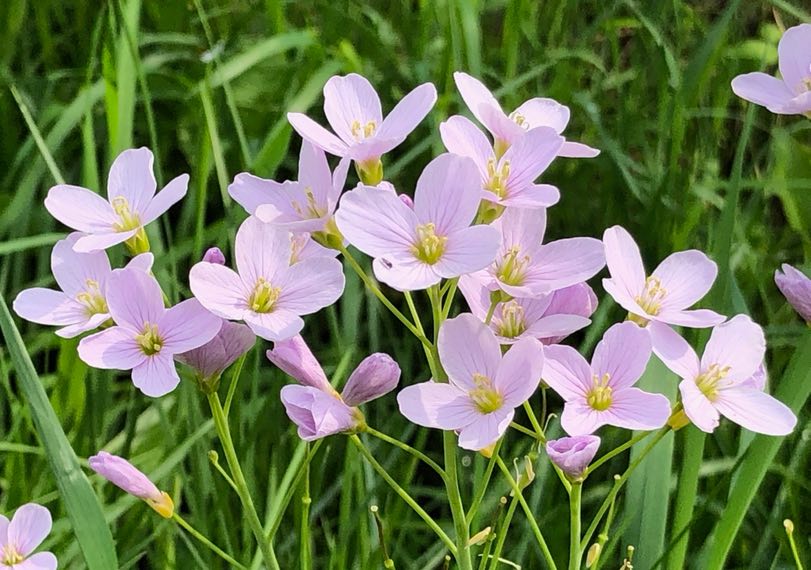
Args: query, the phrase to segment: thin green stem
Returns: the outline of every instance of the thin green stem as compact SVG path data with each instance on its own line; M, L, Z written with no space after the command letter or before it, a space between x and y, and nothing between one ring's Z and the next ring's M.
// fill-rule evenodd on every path
M308 462L304 467L304 473L302 483L302 509L300 525L300 567L304 570L309 570L312 566L312 560L309 519L310 507L312 500L310 496L310 471Z
M498 304L498 299L494 297L491 301L484 322L485 325L489 326L490 324L496 308Z
M442 313L443 319L447 319L448 316L452 307L453 302L458 286L458 278L455 278L449 281L449 286L444 298Z
M313 458L324 441L322 438L314 444L309 450L302 464L298 467L298 471L288 487L287 491L279 504L275 512L271 512L270 526L265 538L269 541L272 542L280 526L285 512L296 491L298 485L306 473Z
M445 480L445 471L434 461L426 455L418 450L399 440L368 426L367 426L365 431L371 435L396 447L408 453L427 464Z
M418 504L414 498L397 483L385 469L375 458L357 435L351 435L350 440L358 449L369 464L386 482L426 523L431 528L447 547L451 553L455 556L457 550L456 546L449 536L445 533L435 520Z
M533 438L534 439L538 440L538 436L536 432L519 424L515 422L511 422L509 426L520 432Z
M594 569L599 570L602 564L602 552L609 538L609 531L614 517L616 498L616 493L611 501L603 528L603 532L599 534L597 539L598 549L595 560L593 562ZM619 484L620 479L619 475L615 475L615 486Z
M209 459L211 463L214 467L220 474L234 491L238 493L238 490L233 480L220 464L218 460L217 454L213 450L209 452Z
M500 438L496 444L489 459L483 478L479 483L479 487L469 508L466 517L466 521L469 527L473 522L489 485L490 480L496 464L496 456L498 456L504 438Z
M517 507L519 503L518 495L515 495L511 501L505 517L499 530L495 549L490 556L491 561L490 566L490 570L496 570L499 564L500 557L505 543L508 530Z
M271 541L267 540L252 499L234 447L224 410L217 394L213 393L207 395L217 432L225 453L228 464L249 525L260 547L266 565L273 570L280 570Z
M616 448L608 452L592 463L585 471L584 478L605 463L617 455L630 448L637 443L654 433L655 432L644 432L639 434L638 434Z
M217 546L210 540L192 526L176 512L171 516L174 521L191 535L213 552L233 566L243 570L247 567L237 561Z
M538 439L541 443L546 443L546 438L543 429L535 414L529 401L528 400L523 403L523 407L535 432Z
M794 524L789 518L784 521L784 526L790 546L797 570L804 570L804 569L794 537Z
M572 486L569 496L570 510L570 537L569 560L569 570L579 570L582 553L581 544L581 508L582 482L575 482Z
M231 406L235 393L239 378L240 378L247 355L246 353L240 356L232 370L231 379L226 396L224 407L224 411L226 419L229 417Z

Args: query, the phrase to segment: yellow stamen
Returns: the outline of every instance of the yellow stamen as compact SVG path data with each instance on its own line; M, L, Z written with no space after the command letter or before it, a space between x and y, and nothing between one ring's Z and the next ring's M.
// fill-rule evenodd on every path
M529 130L530 126L529 122L526 120L525 116L515 111L513 111L508 117L520 127L525 130Z
M19 563L24 561L24 557L17 551L16 547L10 544L7 544L0 549L0 562L7 566L12 566Z
M117 196L112 199L112 206L114 211L119 218L120 222L114 223L113 228L115 231L120 232L130 231L140 227L141 223L138 215L131 212L129 202L122 196Z
M488 191L492 192L501 199L507 198L507 182L510 172L510 162L507 160L498 166L495 158L489 158L487 166L488 180L484 187Z
M667 294L667 290L662 285L661 281L657 277L651 276L646 279L644 291L634 299L647 314L655 316L661 311L661 305Z
M354 120L351 125L351 132L352 136L355 140L360 141L371 137L375 134L377 127L376 121L372 120L367 121L363 126L358 120Z
M430 265L437 263L442 256L446 247L447 237L443 236L437 236L435 232L435 224L431 223L425 223L417 226L416 230L417 234L417 242L411 246L412 253L420 260Z
M292 206L302 219L317 219L326 215L326 211L317 205L312 189L308 186L304 191L306 199L306 205L303 206L296 201L292 201Z
M143 332L135 337L136 342L147 356L151 356L158 353L162 349L163 341L159 334L157 325L147 322L145 322Z
M587 396L587 402L590 407L598 411L603 411L608 409L612 403L612 389L609 385L610 375L606 373L601 377L593 375L593 386Z
M257 281L253 292L248 300L248 304L251 310L258 313L267 313L271 312L281 293L280 287L272 287L268 281L261 277Z
M99 283L89 277L86 281L86 290L76 295L76 300L81 304L85 306L87 315L90 316L97 314L101 314L109 312L105 298L101 293Z
M517 337L527 329L524 308L514 300L512 300L503 305L501 315L498 331L501 336L508 338L513 338Z
M491 380L487 376L477 373L473 373L473 380L476 387L468 393L470 397L480 412L486 414L493 412L501 408L503 401L502 395L495 389Z
M695 381L698 388L710 401L714 401L717 397L719 389L719 383L728 375L730 368L729 366L722 367L718 364L713 364L697 377Z
M529 256L519 256L520 251L518 246L514 244L503 257L496 269L496 274L499 280L508 285L515 286L519 286L523 284L527 268L531 260Z

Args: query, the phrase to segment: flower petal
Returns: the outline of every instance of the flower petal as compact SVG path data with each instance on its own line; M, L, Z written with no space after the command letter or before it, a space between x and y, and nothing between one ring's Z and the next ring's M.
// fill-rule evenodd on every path
M107 255L103 250L90 253L79 253L74 250L74 246L83 235L78 232L74 232L64 239L57 242L54 247L51 254L51 268L55 279L60 288L70 297L74 297L78 294L87 290L91 284L88 280L94 281L93 285L103 292L106 280L112 271Z
M101 324L110 319L109 313L97 313L83 321L60 328L55 331L56 335L62 338L73 338L88 331L93 330L100 326Z
M666 324L653 321L646 328L650 335L653 349L658 358L673 372L684 379L694 380L700 373L700 363L696 353L686 340Z
M172 180L159 192L152 199L143 215L142 224L145 225L155 220L168 210L172 206L183 198L187 193L189 178L189 174L181 174Z
M154 195L157 186L153 171L154 156L148 148L142 148L125 150L118 155L111 166L108 177L107 190L109 202L112 204L117 197L123 198L133 214L143 215Z
M573 436L579 436L591 434L599 428L607 423L608 416L606 412L599 412L587 405L586 400L578 400L566 401L561 417L561 426L568 435Z
M745 315L737 315L725 323L714 328L705 348L701 361L701 371L707 370L711 365L716 364L722 368L730 367L724 379L731 381L743 380L753 375L763 360L766 347L764 334L762 328Z
M717 273L717 265L702 252L695 250L688 250L674 253L664 259L654 271L651 276L660 279L662 287L667 291L662 303L662 311L678 311L689 307L706 295L715 280Z
M272 286L276 286L275 280L278 273L286 271L289 266L290 254L290 235L287 231L262 222L256 216L251 216L243 222L237 232L235 243L235 254L237 270L246 287L252 288L259 282L260 278L270 282Z
M606 424L633 430L653 430L664 426L671 414L670 402L664 395L649 393L633 387L613 391L611 407L606 412Z
M109 202L91 190L80 187L62 184L51 188L44 202L46 208L53 217L67 226L79 231L90 233L111 232L113 224L118 220Z
M583 356L572 347L562 345L544 346L544 365L542 375L543 381L568 402L585 398L592 385L592 372L591 368Z
M731 83L732 92L743 99L768 108L770 111L778 113L780 109L789 104L795 94L787 87L786 82L761 72L752 72L735 77Z
M397 395L399 410L408 420L421 426L446 430L459 429L477 420L481 415L476 409L473 403L465 393L454 385L430 381L405 387Z
M494 261L500 246L501 238L497 229L486 225L477 225L460 229L448 235L445 250L440 259L434 266L436 273L446 279L468 274L484 269Z
M778 45L779 67L781 76L788 88L795 94L799 94L809 90L804 82L811 77L811 24L806 23L789 28L783 34Z
M388 354L380 353L374 353L364 359L352 373L342 391L341 396L345 403L350 406L358 406L382 396L392 391L397 385L401 372L399 366Z
M706 433L712 433L719 424L719 413L710 401L698 388L693 379L681 381L679 386L685 413L693 424Z
M504 206L515 209L542 209L550 207L558 203L560 199L560 190L555 186L548 184L528 184L519 190L511 191L508 197L501 199L492 199L493 197L498 198L494 193L486 192L482 198L499 203Z
M495 157L493 149L485 134L468 119L456 114L440 124L440 133L443 143L448 151L453 154L470 158L476 163L481 177L486 180L489 176L487 168L489 160Z
M600 378L607 374L609 378L609 384L614 390L634 385L644 372L651 355L651 342L649 334L644 330L632 322L627 321L611 326L597 345L592 360L592 370L594 375Z
M89 457L88 462L91 469L127 493L142 499L160 500L161 492L149 478L124 458L101 451L96 455Z
M530 338L524 338L515 343L504 355L495 377L494 384L503 397L503 406L510 408L515 408L527 401L537 388L540 382L544 365L544 358L543 345L537 340Z
M304 315L313 313L336 302L344 290L345 280L341 263L335 259L327 257L313 257L301 261L289 267L273 285L280 287L281 293L276 303L279 310L285 310L300 315Z
M190 289L203 306L219 317L234 320L241 320L247 309L247 299L250 294L239 275L231 269L219 264L204 262L199 262L192 267L189 276Z
M301 113L288 113L287 117L290 124L303 139L331 154L342 157L346 155L348 151L348 147L345 142L305 115Z
M514 409L507 407L502 407L501 409L484 415L480 415L472 422L462 428L459 432L458 443L461 448L476 451L486 448L497 441L506 431L514 416Z
M432 160L424 169L417 182L414 199L414 210L420 223L434 223L437 235L446 236L458 230L469 226L473 220L479 207L481 180L475 164L472 159L456 155L445 153Z
M542 208L536 209L529 209L514 207L507 207L501 217L493 225L501 231L502 237L502 250L505 254L512 248L516 246L523 255L537 249L542 242L546 227L546 209Z
M50 552L39 552L30 556L23 561L14 565L12 570L56 570L58 562L56 556Z
M132 383L145 395L151 397L159 397L169 393L174 390L180 381L173 358L165 350L148 357L132 370Z
M279 194L284 194L285 183L280 183L273 180L264 179L249 173L244 172L237 175L228 187L228 194L251 215L256 214L257 208L262 205L275 202Z
M171 354L179 354L204 345L216 336L222 325L222 319L205 309L197 299L187 299L166 310L157 326L163 341L163 349Z
M790 434L796 426L797 418L790 408L778 400L766 393L756 389L737 387L731 387L719 391L717 398L714 403L715 408L723 415L732 421L753 432L775 436L784 436Z
M289 385L282 388L280 395L288 416L298 427L298 436L305 441L311 441L353 429L356 423L352 409L338 398L311 387L294 385Z
M298 178L300 183L305 187L310 188L316 203L320 206L325 206L327 201L327 197L331 190L333 185L332 176L326 156L323 150L307 141L303 141L300 150L298 167Z
M425 83L416 87L403 98L397 104L385 118L377 131L376 136L381 139L398 141L395 146L400 144L418 125L432 109L437 99L436 87L431 83Z
M78 239L74 247L74 251L82 253L88 253L106 249L115 245L122 243L136 235L139 230L139 228L127 231L114 231L107 233L94 233L85 235Z
M569 141L565 141L558 152L558 156L566 158L594 158L600 154L600 150L579 142Z
M492 115L485 116L484 110L489 109L507 118L500 105L487 87L479 80L463 72L454 72L454 80L461 96L467 106L476 119L492 132L497 125L492 124L493 122L489 120Z
M620 226L614 226L604 231L603 240L605 251L605 259L612 279L618 290L631 299L640 295L645 285L646 276L639 248L629 233ZM615 299L622 304L620 299Z
M68 325L86 321L88 317L84 306L83 306L60 291L44 288L30 288L20 292L14 300L13 309L17 315L26 320L40 324L51 325Z
M117 325L128 327L138 333L142 332L145 323L157 324L165 312L162 292L158 283L154 277L136 269L117 269L108 277L106 296L110 314Z
M129 370L141 364L147 357L136 342L132 332L119 326L115 326L83 338L78 345L78 354L82 361L95 368L106 369Z
M354 73L343 76L334 76L329 79L323 88L324 96L324 112L330 125L335 133L348 145L352 145L356 139L355 124L362 130L370 122L379 128L383 120L380 101L375 89L365 77Z
M411 258L410 249L415 240L415 229L417 221L414 211L407 206L392 193L375 188L362 186L345 194L342 198L335 217L338 228L350 243L366 254L375 257L389 257L392 253Z
M592 277L602 269L605 264L604 249L601 241L593 238L576 238L562 239L543 245L532 259L532 265L527 272L525 281L526 285L539 292L552 291L582 282Z
M253 330L256 335L273 342L287 340L298 334L304 326L304 322L299 316L292 312L285 310L275 310L270 313L257 313L250 311L246 311L244 318L245 323Z
M46 507L33 503L27 503L18 508L15 512L8 527L8 544L13 546L22 557L27 557L38 547L51 531L52 525L52 516Z
M302 385L313 387L328 393L334 393L335 391L330 384L320 364L305 341L299 334L286 340L276 342L273 349L266 351L266 356L273 364Z
M438 283L442 279L434 267L416 259L402 261L398 259L389 259L384 257L373 259L373 269L376 279L399 291L410 291L423 290Z
M705 328L715 326L725 321L725 317L712 310L704 309L699 309L695 310L667 311L661 311L654 319L673 325L695 328ZM643 315L646 313L638 313Z
M538 127L547 127L551 128L558 134L562 133L568 124L570 117L570 111L568 107L559 103L553 99L549 98L532 98L516 108L513 114L516 116L521 116L530 129Z
M565 139L556 134L554 130L548 127L538 127L532 129L514 143L506 152L501 160L501 164L509 161L509 175L507 179L507 189L508 195L515 190L521 190L536 180L546 169L557 155Z
M445 321L440 329L437 344L440 360L451 382L460 388L470 390L475 388L474 374L484 375L491 380L495 379L501 360L501 352L499 344L493 332L472 314L463 314Z

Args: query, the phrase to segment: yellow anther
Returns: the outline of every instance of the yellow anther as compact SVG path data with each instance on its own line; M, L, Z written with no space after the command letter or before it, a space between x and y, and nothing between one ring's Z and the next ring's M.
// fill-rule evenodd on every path
M351 133L353 138L358 141L374 136L377 126L376 121L370 120L363 124L358 120L354 120L351 125Z
M523 284L527 268L531 260L529 256L520 256L520 251L518 246L514 244L503 257L496 269L496 274L499 280L508 285L515 286L519 286Z
M524 309L517 301L511 300L503 305L501 315L500 321L498 325L498 331L500 335L506 338L513 338L517 337L527 329Z
M477 373L473 373L473 380L476 387L469 392L469 396L481 413L486 414L493 412L501 408L503 401L502 395L495 389L491 380L487 376Z
M657 277L651 276L646 279L644 291L634 299L644 311L650 315L657 315L661 309L661 305L667 294L667 290L662 285L661 281Z
M443 236L436 236L436 231L435 224L431 223L417 225L416 231L417 235L417 241L412 245L411 250L414 255L420 260L430 265L437 263L443 255L446 247L447 237Z
M507 183L510 172L510 162L506 159L502 164L498 165L495 158L489 158L487 166L488 180L484 187L488 191L492 192L501 199L507 197Z
M0 562L7 566L12 566L19 563L24 561L24 557L17 551L16 547L10 544L7 544L0 549Z
M248 300L248 304L251 310L258 313L267 313L271 312L281 293L280 287L272 287L268 281L261 277L257 281L257 282L251 295Z
M609 385L610 375L606 373L599 377L596 375L593 376L593 385L587 396L587 404L593 409L599 411L607 410L612 405L612 389Z
M524 115L515 111L510 114L509 118L519 126L525 130L529 130L530 126Z
M729 366L722 367L718 364L712 364L703 372L697 377L695 381L698 388L710 401L714 401L717 397L719 389L719 383L728 375L730 368Z
M292 206L302 219L317 219L326 215L326 211L317 205L312 189L308 186L305 190L306 204L302 205L296 201L292 201Z
M157 325L152 323L146 322L143 329L142 334L136 335L135 340L143 352L148 356L156 354L162 349L163 341L159 334Z
M86 281L86 289L80 293L76 295L76 300L85 307L87 315L91 316L95 314L101 314L109 312L108 306L104 297L101 293L99 283L89 277Z
M141 226L140 220L138 215L131 212L128 201L122 196L117 196L112 199L112 206L114 211L119 218L120 221L113 224L113 229L119 232L130 231Z

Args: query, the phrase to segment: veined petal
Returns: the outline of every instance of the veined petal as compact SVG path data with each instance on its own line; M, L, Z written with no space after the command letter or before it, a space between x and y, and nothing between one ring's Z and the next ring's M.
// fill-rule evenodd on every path
M503 405L508 408L515 408L527 401L537 388L540 382L544 365L544 358L543 345L537 340L530 338L525 338L516 342L504 355L500 364L493 383L503 397Z
M378 280L399 291L410 291L423 290L438 283L442 279L434 267L415 258L403 260L395 258L391 259L384 257L373 259L373 271Z
M735 386L720 390L714 405L719 412L732 421L753 432L775 436L785 436L793 431L798 420L792 410L780 401L760 390Z
M500 164L509 163L509 175L507 181L508 196L511 191L524 189L528 185L534 182L546 169L557 155L565 139L556 134L554 130L548 127L538 127L532 129L512 144L501 159Z
M592 386L592 372L591 368L582 355L573 348L565 345L554 345L544 347L544 365L542 375L544 381L567 402L581 400L585 401L586 395Z
M548 127L554 130L558 134L562 133L568 124L570 117L570 111L568 107L559 103L553 99L536 97L525 102L515 109L512 115L520 116L530 129L538 127Z
M324 86L324 111L328 121L333 130L346 144L351 145L356 141L353 125L357 123L362 130L371 121L378 129L382 122L382 112L379 98L374 88L366 78L353 72L345 76L332 76Z
M341 263L335 259L327 257L315 257L303 260L289 267L284 273L279 275L280 279L273 285L280 287L281 293L275 306L282 310L286 310L301 315L311 314L337 301L343 292L345 280Z
M743 380L752 376L763 360L766 346L764 334L762 328L745 315L737 315L725 323L714 328L705 348L701 361L701 368L703 372L715 364L722 368L729 367L724 378L730 381Z
M49 552L39 552L29 556L22 562L14 565L13 570L57 570L57 559L53 553ZM11 567L6 567L2 569L4 570Z
M506 431L514 416L514 409L507 407L502 408L488 414L480 415L472 422L462 428L459 432L458 443L461 448L476 451L486 448L497 441Z
M579 399L566 402L561 416L561 426L568 435L575 436L588 435L593 433L600 427L607 423L608 417L606 412L597 411L587 405L585 399Z
M414 199L414 210L420 223L435 223L437 235L448 235L453 232L469 226L473 220L479 207L481 180L475 164L472 159L456 155L445 153L432 160L425 168L418 179Z
M714 311L706 309L696 309L698 310L662 311L653 319L669 324L694 328L705 328L714 326L723 322L727 318ZM644 316L644 312L639 314Z
M189 178L189 174L182 174L171 180L160 192L158 192L152 199L143 214L142 224L145 225L155 220L186 195L188 187Z
M158 329L163 340L163 349L173 354L183 353L206 344L216 336L222 325L222 320L218 317L204 308L202 304L196 299L187 299L166 310L158 325Z
M697 386L694 379L685 379L679 384L679 388L682 398L685 413L693 424L706 433L712 433L719 424L719 413L713 405L701 391Z
M405 387L396 395L400 411L408 420L421 426L446 430L459 429L475 421L481 416L466 393L453 385L430 381Z
M300 316L288 310L277 309L269 313L257 313L250 311L246 311L243 319L248 326L252 329L257 336L273 342L282 341L289 339L300 333L304 325L304 323Z
M493 148L484 133L479 129L467 118L456 114L440 124L440 132L443 143L448 151L453 154L468 157L474 161L482 178L486 180L489 175L487 168L488 161L495 158Z
M340 205L335 217L338 228L351 244L371 257L388 257L394 254L411 258L410 249L415 241L417 220L413 210L409 208L392 193L369 187L360 187L347 193L342 197Z
M508 197L501 199L491 192L487 191L483 195L484 199L502 204L508 208L515 209L544 209L552 206L558 203L560 199L560 192L558 188L549 184L528 184L519 190L511 191Z
M494 261L500 245L500 236L497 229L486 225L476 225L458 230L448 235L445 250L440 259L435 265L435 271L444 278L452 278L471 273L485 268Z
M781 77L790 90L795 94L799 94L808 90L804 82L811 77L811 24L804 23L787 29L783 34L778 44L779 66Z
M117 218L109 202L91 190L80 187L62 184L51 188L44 202L46 208L51 215L59 221L71 228L87 233L110 232Z
M592 365L593 374L599 378L608 375L608 385L615 390L634 385L644 372L651 355L651 342L649 334L644 330L632 322L628 321L611 326L605 334L602 340L598 343L593 356Z
M615 390L612 396L612 402L610 408L605 413L607 417L605 423L626 429L639 430L653 430L664 426L671 414L670 402L664 395L649 393L633 387Z
M334 392L320 364L305 341L299 334L284 341L275 342L272 350L266 351L266 356L273 364L302 385L313 387L328 393Z
M244 221L237 232L235 244L235 253L237 270L247 288L251 288L263 279L275 286L274 279L278 273L286 270L289 265L290 257L290 237L288 232L264 222L253 216Z
M97 328L110 318L109 313L97 313L79 322L65 326L55 331L56 335L62 338L73 338L79 335Z
M452 319L446 320L440 329L437 344L440 360L452 384L467 391L477 388L473 375L482 375L494 382L501 360L500 346L493 332L472 314L462 314Z
M289 122L299 135L304 139L316 146L331 154L342 157L346 155L348 151L348 147L345 142L305 115L301 113L288 113L287 116Z
M594 158L600 154L600 150L587 145L586 144L567 140L561 147L558 153L558 156L566 158Z
M529 209L513 207L509 207L493 225L501 231L502 237L502 251L507 252L512 248L517 246L522 255L535 251L543 240L546 227L546 210L542 208L536 209Z
M694 380L700 373L700 363L697 355L691 346L674 330L666 324L654 321L645 327L651 336L653 351L668 368L683 379Z
M157 324L165 312L162 293L159 285L154 277L136 269L117 269L108 277L106 296L110 314L117 325L125 326L140 333L145 323Z
M172 355L162 351L147 358L132 370L132 382L144 395L152 397L160 397L174 390L180 381Z
M7 529L8 543L14 546L21 556L27 557L38 547L51 531L52 525L52 518L50 512L46 508L34 503L28 503L18 508L14 514Z
M418 86L401 99L383 121L376 134L379 138L387 140L397 140L399 145L418 125L432 109L437 99L436 87L431 83L425 83Z
M332 176L326 156L322 149L305 140L302 144L299 157L299 161L298 178L303 187L309 188L317 204L321 207L326 207L327 197L333 185Z
M131 212L141 214L145 212L156 191L157 186L153 171L154 156L148 148L142 148L125 150L118 155L111 166L108 177L107 186L108 198L111 204L119 196L126 201Z
M219 264L204 262L199 262L192 267L189 276L190 289L203 306L219 317L234 320L241 320L247 309L247 301L250 294L239 275L231 269Z
M732 92L743 99L768 108L771 112L778 112L775 110L787 105L795 95L783 81L761 72L752 72L735 77L731 83Z
M674 253L667 257L652 273L652 277L658 278L666 292L661 304L663 311L671 310L675 311L685 309L704 297L711 287L717 275L717 265L702 252L695 250L689 250Z
M352 409L339 399L331 395L307 386L288 385L283 387L280 395L288 417L298 426L298 436L305 441L311 441L353 429L356 423Z
M641 294L645 284L646 276L639 248L629 233L620 226L614 226L604 231L603 240L605 251L605 259L612 279L617 288L629 298L633 299Z
M105 283L111 271L111 267L107 255L103 250L90 253L79 253L74 250L74 245L84 235L76 231L56 243L51 254L51 269L57 284L68 296L73 297L93 286L99 289L102 294Z
M135 340L133 332L119 326L115 326L83 338L78 345L78 354L82 361L95 368L104 369L129 370L137 366L147 358Z
M582 282L592 277L604 267L605 263L604 251L600 240L582 237L559 240L543 245L534 256L532 265L527 272L525 284L531 287L538 286L538 292L552 291Z
M17 315L26 320L40 324L51 325L67 325L87 320L86 308L60 291L44 288L31 288L22 291L18 294L13 303L13 309Z
M255 176L246 172L237 175L228 187L229 195L251 215L255 214L258 207L264 204L274 203L279 199L279 195L285 195L284 184Z
M498 102L487 87L479 80L463 72L454 72L454 80L461 96L467 106L476 119L492 132L491 121L488 121L489 117L485 118L483 110L488 108L495 112L500 113L506 120L506 116Z
M119 232L117 231L112 231L108 233L92 233L84 235L78 239L74 246L74 251L82 253L88 253L106 249L115 245L122 243L135 236L139 229L137 228L132 230Z

